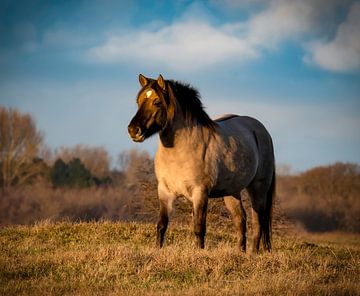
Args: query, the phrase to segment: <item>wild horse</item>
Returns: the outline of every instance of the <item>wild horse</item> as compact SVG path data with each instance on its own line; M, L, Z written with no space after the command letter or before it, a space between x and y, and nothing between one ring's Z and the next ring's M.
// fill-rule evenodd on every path
M207 114L203 108L198 91L189 85L171 80L166 80L160 75L157 80L148 78L140 74L139 79L141 87L137 97L138 110L128 126L128 131L132 139L137 142L142 142L155 133L159 133L160 140L155 159L155 170L158 183L158 195L160 203L160 212L157 227L157 243L162 248L169 219L169 214L175 199L180 196L186 197L193 204L193 214L194 232L197 239L198 247L203 248L205 239L208 198L224 197L225 204L231 215L238 233L240 250L246 251L246 214L241 201L241 191L246 188L249 194L251 202L253 239L251 251L258 252L261 238L265 249L271 251L271 217L275 186L275 170L274 151L271 137L263 125L255 119L246 116L226 115L214 121Z

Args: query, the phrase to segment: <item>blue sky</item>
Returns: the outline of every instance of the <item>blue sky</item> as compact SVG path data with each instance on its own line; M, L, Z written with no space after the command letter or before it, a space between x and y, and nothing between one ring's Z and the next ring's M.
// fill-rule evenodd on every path
M360 2L341 0L274 0L144 1L8 1L0 0L0 104L31 113L45 136L45 142L52 148L81 144L106 147L115 161L118 153L133 147L155 153L158 140L156 136L141 144L132 143L127 134L127 125L136 110L135 98L139 88L138 73L155 78L161 73L164 77L188 82L199 89L208 112L213 118L225 112L254 116L264 123L274 138L277 163L291 165L294 171L301 171L311 167L341 161L360 162Z

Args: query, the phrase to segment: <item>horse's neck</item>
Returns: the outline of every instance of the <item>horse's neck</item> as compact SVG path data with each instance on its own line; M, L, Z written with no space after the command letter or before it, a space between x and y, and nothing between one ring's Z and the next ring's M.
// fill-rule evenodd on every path
M165 128L160 134L160 145L159 149L165 151L168 153L178 153L178 151L188 151L190 153L199 147L204 145L208 141L210 137L210 131L205 127L195 123L188 125L183 124L184 121L175 121L172 125Z

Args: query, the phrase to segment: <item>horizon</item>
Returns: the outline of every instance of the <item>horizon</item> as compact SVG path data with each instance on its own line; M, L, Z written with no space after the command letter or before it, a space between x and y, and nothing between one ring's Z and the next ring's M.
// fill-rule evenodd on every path
M360 2L335 0L299 1L272 0L180 1L157 1L153 3L146 1L99 1L55 3L43 1L30 4L26 1L0 1L0 105L17 109L30 114L44 135L44 141L53 150L62 146L71 147L78 144L105 147L114 162L120 152L134 148L148 151L153 157L157 144L157 135L142 144L133 143L127 133L127 125L136 111L136 95L139 89L138 74L156 78L161 73L165 78L187 82L199 90L206 111L213 119L226 112L255 117L266 126L273 138L277 164L290 166L292 172L301 172L317 166L341 162L360 163Z

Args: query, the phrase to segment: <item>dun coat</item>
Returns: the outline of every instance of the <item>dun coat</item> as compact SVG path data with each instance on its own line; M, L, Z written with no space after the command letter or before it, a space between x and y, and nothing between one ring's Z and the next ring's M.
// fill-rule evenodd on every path
M275 166L273 145L271 137L263 125L254 118L229 114L212 121L203 108L198 91L189 85L170 80L164 80L161 74L157 80L148 78L140 74L139 79L141 87L137 97L138 110L128 126L129 134L134 141L141 142L158 132L160 138L159 145L155 158L155 170L158 183L158 195L160 203L160 211L157 226L157 245L162 247L174 200L181 195L185 197L193 204L193 217L194 231L199 248L204 248L206 228L206 218L208 199L213 198L224 197L225 204L231 215L239 236L239 247L242 251L246 251L246 214L241 201L241 191L246 188L251 199L252 215L252 246L251 251L258 252L261 238L265 249L271 251L271 216L275 186Z

